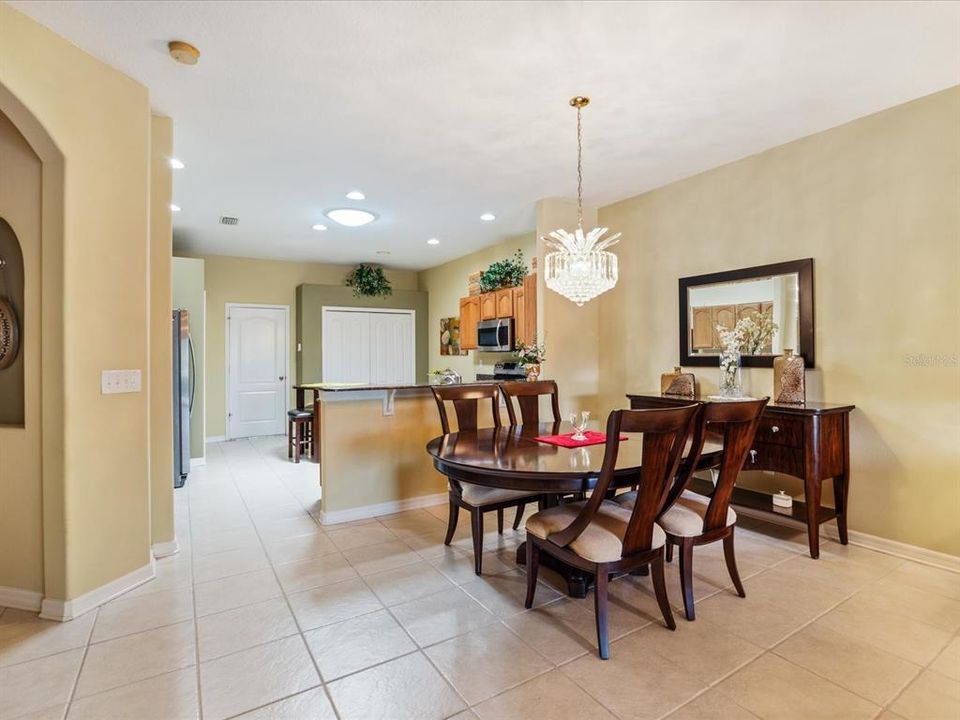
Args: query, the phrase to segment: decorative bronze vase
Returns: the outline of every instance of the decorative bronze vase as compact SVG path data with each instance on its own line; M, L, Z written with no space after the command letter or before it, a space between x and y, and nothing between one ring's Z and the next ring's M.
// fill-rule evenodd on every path
M693 373L683 373L680 366L675 366L672 373L665 373L661 375L661 381L660 386L661 394L689 397L695 396L695 377Z
M784 355L774 358L774 380L773 397L775 402L787 404L801 404L805 402L805 366L803 356L795 355L793 349L784 349Z

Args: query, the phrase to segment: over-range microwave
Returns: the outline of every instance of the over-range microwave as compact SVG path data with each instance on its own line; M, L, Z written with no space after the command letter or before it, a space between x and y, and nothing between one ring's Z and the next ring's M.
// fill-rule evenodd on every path
M511 317L502 319L482 321L478 323L478 349L484 351L505 352L514 350L514 321Z

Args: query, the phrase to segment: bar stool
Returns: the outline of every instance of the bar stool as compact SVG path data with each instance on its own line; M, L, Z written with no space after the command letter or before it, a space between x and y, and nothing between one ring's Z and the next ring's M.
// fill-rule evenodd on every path
M295 463L299 463L301 454L311 455L314 439L312 434L313 416L313 411L309 409L293 409L288 411L288 458L293 458Z

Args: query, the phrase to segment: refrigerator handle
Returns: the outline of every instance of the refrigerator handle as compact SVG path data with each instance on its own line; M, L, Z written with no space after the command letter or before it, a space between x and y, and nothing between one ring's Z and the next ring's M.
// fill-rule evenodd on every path
M190 383L189 406L189 412L192 417L192 410L193 412L196 386L196 367L194 347L192 337L189 333L187 334L190 362Z

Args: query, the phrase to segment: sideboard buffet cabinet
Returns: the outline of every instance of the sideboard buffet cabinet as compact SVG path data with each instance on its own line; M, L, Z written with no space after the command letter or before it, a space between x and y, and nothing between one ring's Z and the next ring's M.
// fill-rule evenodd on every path
M801 405L771 403L766 406L761 417L754 444L744 465L744 470L769 470L800 478L804 481L805 494L804 501L794 501L791 509L774 508L770 494L739 487L735 488L732 497L733 507L789 517L807 525L809 551L812 558L819 558L819 526L825 522L836 519L840 542L847 545L847 524L848 492L850 479L849 416L855 406L849 405L808 402ZM632 409L644 409L682 405L692 401L711 402L707 397L688 398L651 393L627 394ZM822 482L833 479L834 508L821 506ZM703 495L712 494L712 484L707 480L694 478L688 488Z

